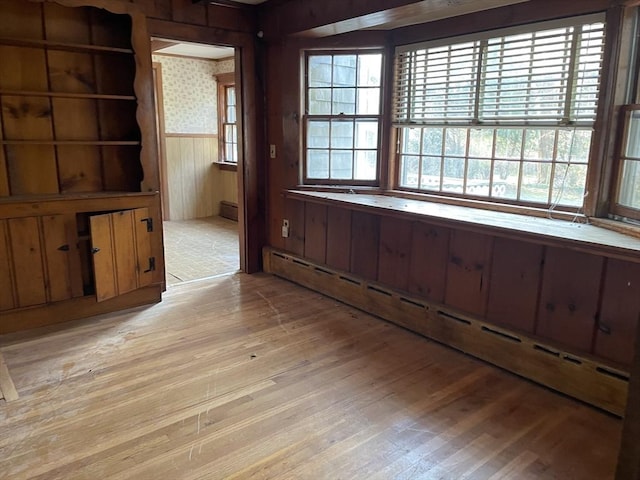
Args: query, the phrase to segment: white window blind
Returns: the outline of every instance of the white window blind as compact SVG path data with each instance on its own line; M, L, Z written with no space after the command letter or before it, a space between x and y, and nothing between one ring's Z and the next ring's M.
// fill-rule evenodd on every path
M460 124L469 125L528 125L561 126L566 125L591 126L595 120L604 44L604 29L603 16L597 15L549 23L491 32L474 38L448 39L449 43L437 42L401 47L396 51L396 69L393 120L398 125Z

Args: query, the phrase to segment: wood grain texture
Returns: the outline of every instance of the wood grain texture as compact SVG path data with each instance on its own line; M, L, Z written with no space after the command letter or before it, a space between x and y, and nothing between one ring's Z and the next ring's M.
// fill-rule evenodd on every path
M289 236L283 240L285 240L285 248L291 252L299 255L303 255L305 242L305 210L306 204L302 202L290 200L285 200L285 214L284 219L289 219Z
M112 213L112 243L114 248L115 266L115 273L117 285L117 294L120 295L134 290L138 287L137 283L138 271L138 262L136 256L136 249L134 217L133 210Z
M305 217L305 239L304 256L318 263L326 263L327 249L327 207L315 204L306 204Z
M636 345L634 341L640 317L640 265L616 260L608 260L604 282L603 298L598 321L599 328L597 328L594 352L598 356L619 362L626 366L630 366L633 360L635 350L640 348L640 344Z
M408 283L408 291L435 302L442 303L444 299L450 231L447 229L420 222L413 222L411 253L411 261L409 266Z
M411 254L412 238L412 222L402 219L395 219L391 217L380 217L380 232L379 251L377 254L379 259L378 268L378 281L393 288L406 291L408 288L408 279L410 267L412 260Z
M21 398L2 407L0 446L13 454L0 456L0 468L6 478L177 478L188 479L307 478L446 478L448 472L455 478L569 478L577 480L612 478L620 429L619 420L310 291L267 275L234 275L171 289L162 304L39 333L3 336L0 346ZM47 455L32 454L46 449Z
M0 399L4 398L3 399L7 402L13 401L18 399L19 397L7 366L4 360L2 353L0 351Z
M491 273L491 281L487 312L487 320L525 332L531 333L535 332L535 326L543 260L544 248L539 245L505 239L497 238L494 243Z
M104 214L102 215L93 215L90 217L92 260L96 296L96 300L100 302L115 297L118 292L118 287L115 272L115 260L114 247L112 242L113 234L112 218L111 214Z
M47 278L47 297L50 302L60 301L72 298L73 294L70 257L76 250L69 241L65 216L61 215L49 215L40 218Z
M7 164L4 145L0 144L0 197L6 196L10 195L9 183L8 172L8 166ZM0 114L0 142L3 138L2 117Z
M548 247L546 252L536 334L582 351L591 351L595 330L604 261L602 257Z
M351 243L351 210L338 207L329 206L327 212L327 232L326 263L333 268L344 271L349 271L350 265Z
M491 259L493 244L493 238L489 236L461 230L453 230L450 237L445 294L445 304L469 313L484 316L486 308L490 283Z
M354 211L351 218L351 247L350 272L369 280L376 280L378 276L379 249L380 229L380 217L372 214Z
M24 307L46 303L46 295L45 274L42 253L41 239L37 217L12 218L7 221L9 233L9 240L11 249L17 306Z
M150 239L151 236L148 230L149 220L153 226L153 220L150 216L149 209L145 208L133 210L133 217L135 245L135 257L136 265L135 269L136 273L137 289L153 283L153 272L151 268L151 264L152 253ZM157 223L154 227L158 228Z
M640 349L636 349L635 355L631 369L631 379L630 381L626 415L624 419L624 425L615 478L617 480L640 480L640 410L637 405L640 405ZM635 339L636 345L640 345L640 329L637 329ZM640 322L640 316L637 321Z
M0 310L8 310L14 308L16 304L13 277L12 260L11 262L12 253L10 249L8 234L8 226L6 220L0 220L0 271L3 272L0 276Z
M19 38L26 37L36 39L43 39L43 32L41 14L42 5L34 2L18 2L10 0L1 0L0 7L4 13L0 17L0 36L12 38Z

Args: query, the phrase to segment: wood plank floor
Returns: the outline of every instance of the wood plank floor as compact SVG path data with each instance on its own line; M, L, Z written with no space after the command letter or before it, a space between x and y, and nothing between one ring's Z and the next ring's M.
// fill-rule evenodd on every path
M0 403L0 477L4 479L367 479L608 479L613 477L622 421L303 288L264 274L239 274L172 287L159 305L68 324L34 333L0 336L0 347L20 399Z

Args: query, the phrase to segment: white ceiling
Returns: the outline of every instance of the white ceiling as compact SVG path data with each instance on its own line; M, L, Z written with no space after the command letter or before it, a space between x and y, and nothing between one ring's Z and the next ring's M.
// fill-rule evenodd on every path
M186 42L179 42L168 40L152 38L153 54L165 54L207 59L213 60L231 57L234 55L234 48L230 47L217 46L194 43Z

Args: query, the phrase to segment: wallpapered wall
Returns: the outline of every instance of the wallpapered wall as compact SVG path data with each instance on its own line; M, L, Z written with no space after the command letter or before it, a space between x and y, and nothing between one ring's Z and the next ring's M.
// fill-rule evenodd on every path
M153 61L162 63L162 78L165 130L169 134L217 134L217 83L214 77L215 75L234 71L234 59L227 59L218 61L169 56L153 55Z

